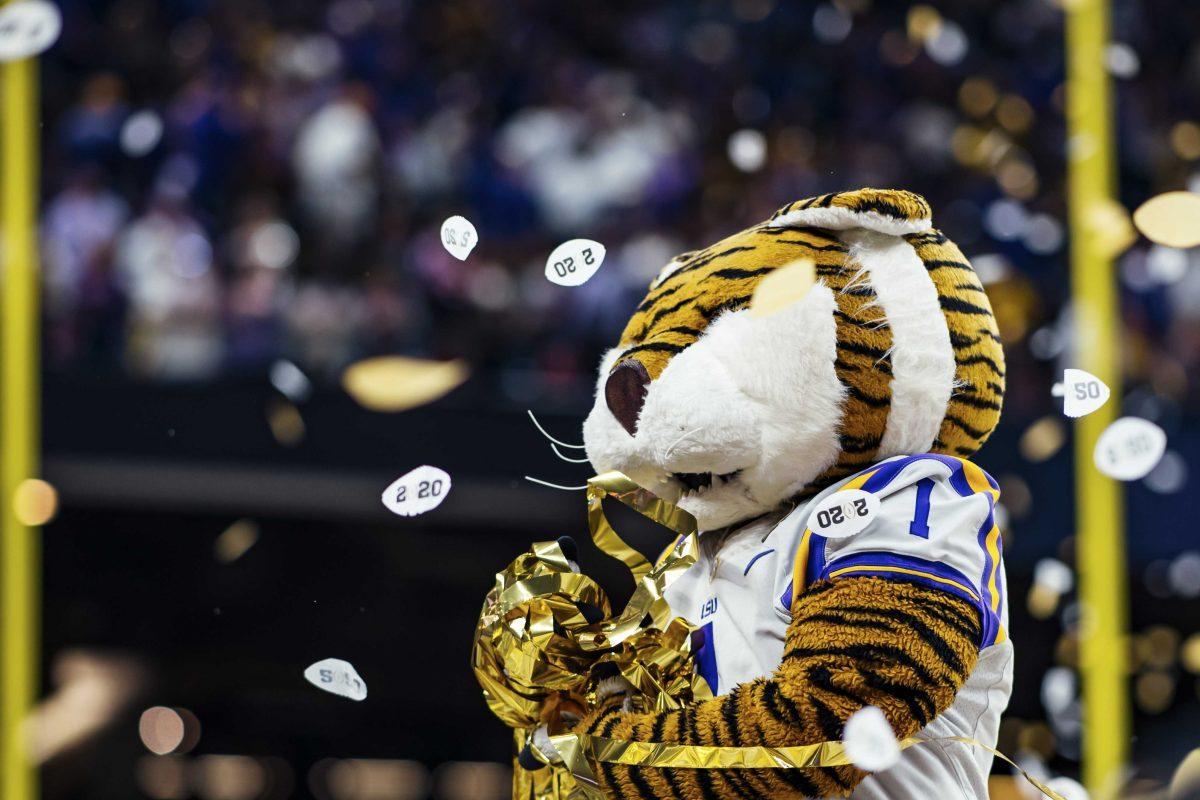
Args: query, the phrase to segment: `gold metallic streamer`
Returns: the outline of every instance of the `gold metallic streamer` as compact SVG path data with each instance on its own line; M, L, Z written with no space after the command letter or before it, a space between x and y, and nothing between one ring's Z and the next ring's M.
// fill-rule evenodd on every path
M614 619L607 596L592 579L574 572L557 542L539 542L499 574L480 614L471 663L490 709L506 724L515 729L519 750L537 725L559 722L559 711L575 708L581 711L595 702L592 668L609 662L646 698L654 698L654 708L665 711L712 696L708 686L693 670L690 637L692 629L682 618L672 617L662 591L697 560L696 522L689 514L643 490L619 472L593 477L588 486L588 519L592 538L603 551L628 565L637 585L624 611ZM605 517L602 502L607 497L614 498L683 537L669 557L656 567L621 539ZM587 800L582 785L562 766L530 772L514 763L514 797L542 800ZM589 625L579 603L598 608L604 618Z
M579 784L583 795L591 800L603 800L590 761L643 767L685 769L804 769L842 766L852 764L841 742L830 741L807 745L784 747L752 746L748 747L700 746L628 741L571 733L551 737L551 741L562 757L564 764ZM998 750L974 739L963 737L941 737L933 738L914 736L898 741L901 750L924 744L954 742L986 750L1017 769L1025 779L1052 800L1066 800L1062 796L1031 775Z
M589 528L594 542L602 551L626 564L632 572L635 582L639 582L651 571L651 564L643 555L630 546L618 535L605 516L601 502L607 496L611 496L654 521L681 535L688 535L696 532L695 519L688 513L652 494L636 484L622 473L613 471L591 478L588 482L587 495Z
M596 699L591 673L598 664L610 663L660 712L712 698L707 683L694 674L690 637L693 627L680 617L673 617L663 594L667 586L696 562L699 548L695 520L688 513L642 489L621 473L611 472L589 479L587 492L589 530L599 549L628 565L637 585L624 611L613 619L607 595L590 577L574 572L557 542L538 542L500 573L486 599L477 628L471 663L491 711L514 730L514 741L518 750L528 744L533 730L541 724L560 722L549 710L594 707ZM789 747L718 747L627 741L564 732L550 737L563 762L553 763L534 747L533 755L550 767L531 772L514 763L514 799L530 800L604 800L592 768L593 762L676 769L807 769L850 765L841 741ZM610 496L681 536L676 546L655 567L616 533L604 514L602 501ZM968 737L913 737L899 741L901 749L932 742L956 742L985 749L1015 768L1051 800L1065 800L994 748ZM578 603L597 607L604 616L599 622L588 623Z

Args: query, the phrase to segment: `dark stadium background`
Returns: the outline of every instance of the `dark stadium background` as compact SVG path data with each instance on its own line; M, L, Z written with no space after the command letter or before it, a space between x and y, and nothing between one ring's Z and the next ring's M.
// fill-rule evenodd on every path
M47 694L82 665L120 676L122 692L97 731L43 765L45 798L434 797L465 800L505 797L508 737L487 713L467 664L473 623L492 575L534 539L586 535L583 496L530 485L522 475L578 485L587 468L558 461L524 415L531 407L556 436L577 442L598 358L665 257L740 229L793 199L858 186L903 187L926 195L942 227L985 272L1007 344L1010 388L1002 426L977 460L1003 483L1017 679L1000 746L1008 754L1039 753L1055 772L1077 774L1078 733L1069 711L1049 721L1040 696L1048 668L1073 665L1071 597L1035 619L1024 603L1039 558L1072 559L1073 514L1069 430L1049 389L1068 359L1061 320L1069 298L1065 243L1062 11L1048 0L893 3L880 0L589 3L513 2L65 0L63 38L43 59L43 254L46 265L44 474L61 492L60 514L45 528L44 680ZM1170 468L1126 487L1136 702L1135 775L1161 782L1192 746L1200 721L1196 677L1177 654L1200 621L1194 466L1200 464L1195 384L1200 358L1200 274L1190 253L1187 274L1166 277L1143 239L1119 261L1127 333L1125 411L1153 418L1169 433ZM1114 13L1122 201L1128 207L1200 176L1200 5L1179 0L1117 0ZM473 376L443 400L401 414L374 413L357 405L337 383L346 364L380 353L468 360ZM378 496L392 479L425 462L449 471L455 488L438 510L409 520L388 514ZM604 242L609 258L589 284L566 290L541 278L546 254L575 236ZM158 704L191 711L201 734L188 753L152 756L139 739L139 715ZM268 422L284 400L267 375L281 357L299 365L316 387L299 408L304 436L289 446ZM319 692L301 677L305 665L329 656L351 660L370 688L360 704ZM452 213L474 221L482 244L461 264L440 249L437 226ZM216 543L237 522L259 530L252 547L229 561ZM619 570L592 552L585 565L626 593ZM171 247L178 270L155 273L153 248ZM652 550L664 537L640 527L636 541Z

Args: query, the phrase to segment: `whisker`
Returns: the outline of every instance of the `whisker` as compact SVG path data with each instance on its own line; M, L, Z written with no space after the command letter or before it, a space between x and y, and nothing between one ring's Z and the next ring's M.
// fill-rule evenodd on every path
M662 461L667 461L675 448L677 446L688 437L703 430L703 428L698 428L686 432L677 438L664 452L662 457Z
M588 463L589 459L586 457L578 459L572 458L567 456L559 451L557 444L551 443L551 449L559 459L569 463L579 464Z
M585 490L588 488L586 484L579 486L565 486L552 483L529 476L524 476L525 480L551 488L567 491L574 491Z
M528 415L535 426L542 435L550 441L561 446L573 449L584 449L586 445L580 444L572 444L561 441L550 435L539 422L531 410L527 410Z

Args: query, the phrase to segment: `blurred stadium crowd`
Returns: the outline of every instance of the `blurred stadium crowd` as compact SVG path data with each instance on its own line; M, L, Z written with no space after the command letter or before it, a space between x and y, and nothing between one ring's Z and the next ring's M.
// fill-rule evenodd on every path
M532 369L544 392L589 371L651 275L674 253L721 237L793 199L852 186L901 186L926 194L938 224L957 240L991 283L1014 366L1014 410L1034 401L1021 397L1031 359L1052 360L1065 344L1054 323L1065 301L1062 14L1050 0L925 5L741 0L731 3L603 4L372 1L159 3L67 2L65 33L47 67L44 248L50 364L115 364L155 379L198 380L287 357L320 375L363 355L382 352L468 357L475 365ZM1121 85L1122 186L1131 200L1186 184L1200 152L1200 124L1191 118L1200 80L1200 58L1191 39L1200 8L1141 0L1116 4L1119 39L1109 51L1109 67ZM1200 272L1186 269L1193 255L1138 245L1123 261L1130 317L1140 341L1130 368L1179 399L1200 356ZM584 291L558 290L541 279L543 259L559 240L584 235L606 243L610 261ZM451 258L438 242L438 224L454 212L476 224L483 243L465 264ZM1152 43L1154 57L1143 64L1138 54Z

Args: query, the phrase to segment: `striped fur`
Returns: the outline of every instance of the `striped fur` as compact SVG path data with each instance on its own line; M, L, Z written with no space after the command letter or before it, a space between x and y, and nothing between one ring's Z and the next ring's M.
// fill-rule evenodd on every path
M998 422L1004 391L1004 359L990 305L977 276L955 245L932 227L930 209L922 198L907 192L866 189L811 198L784 206L768 221L671 262L655 280L602 367L597 401L583 431L588 454L597 470L619 469L696 516L703 530L718 529L805 497L902 449L968 457L981 446ZM581 729L609 737L690 744L787 746L839 739L845 719L865 704L881 707L899 736L911 735L949 707L977 661L982 622L978 611L949 593L896 579L852 577L811 585L795 604L782 663L773 676L737 687L726 696L665 714L626 714L611 706L595 710ZM697 800L845 796L865 775L850 767L821 770L658 770L599 764L597 773L608 796ZM819 287L784 311L763 319L743 315L759 282L771 271L801 258L814 261ZM605 405L604 382L611 369L628 360L640 361L651 379L635 432L619 426ZM674 474L704 472L736 476L703 494L682 494ZM798 479L788 485L777 480L780 472Z
M950 594L911 583L877 578L851 578L815 583L801 597L787 635L782 663L772 677L741 685L726 695L676 711L656 714L623 714L617 701L592 712L578 727L584 732L622 739L701 745L785 747L841 739L843 722L866 704L881 708L899 737L911 736L948 707L976 663L981 624L978 610ZM749 800L753 798L809 798L848 795L867 774L853 767L800 770L703 770L638 768L601 763L597 772L606 796L624 799Z
M955 245L932 227L928 203L910 192L865 189L821 196L785 205L769 220L703 249L679 256L663 270L628 321L619 341L616 358L605 363L593 416L606 417L602 384L610 371L630 359L642 363L650 377L649 396L653 397L657 380L676 357L704 339L716 319L747 308L756 287L766 274L798 259L812 259L819 282L834 292L837 335L836 353L829 353L844 391L839 420L812 420L810 426L832 425L840 442L840 452L820 464L789 497L766 497L752 485L745 490L768 507L753 509L760 514L785 501L802 499L880 459L901 453L928 451L967 457L977 451L997 424L1004 394L1004 357L990 304L977 275ZM685 469L658 463L616 426L590 419L584 435L597 470L621 469L663 492L671 472L707 471L709 466ZM924 281L931 291L918 325L946 325L929 333L952 347L953 374L947 353L944 370L928 363L927 352L914 357L912 343L930 339L912 331L910 292L893 290L889 298L877 296L875 269L910 269L895 248L906 248L908 262L924 264L925 272L904 279ZM910 322L903 340L894 338L890 317ZM893 391L906 391L902 414L893 407ZM787 358L788 341L772 342L778 358ZM893 387L895 363L905 367L903 384ZM734 464L749 480L748 464ZM932 439L913 430L937 432ZM594 449L588 435L600 443Z
M968 457L980 448L998 422L1003 400L1005 380L1005 364L996 321L982 283L957 246L937 230L904 237L921 258L937 289L955 352L956 368L956 391L951 399L932 451Z

